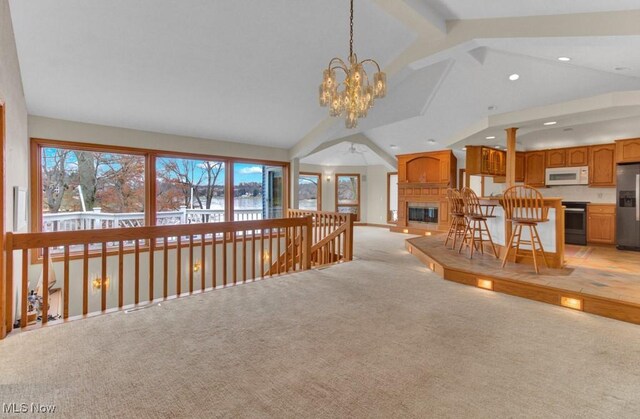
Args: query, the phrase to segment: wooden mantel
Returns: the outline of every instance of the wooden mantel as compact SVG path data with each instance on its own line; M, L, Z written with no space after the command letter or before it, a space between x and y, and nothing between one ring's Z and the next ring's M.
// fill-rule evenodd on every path
M420 233L430 230L446 230L449 222L449 210L446 198L446 192L449 187L455 187L457 179L457 160L451 149L439 151L398 155L398 218L397 225L390 230L400 232ZM408 221L408 207L410 203L419 204L430 203L438 206L438 225L415 223Z

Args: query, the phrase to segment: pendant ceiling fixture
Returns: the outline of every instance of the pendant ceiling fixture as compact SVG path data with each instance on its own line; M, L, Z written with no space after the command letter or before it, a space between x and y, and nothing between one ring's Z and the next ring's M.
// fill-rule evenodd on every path
M368 110L374 106L374 99L386 97L386 74L380 70L378 63L372 59L366 59L359 63L357 57L353 50L353 0L351 0L350 17L350 37L348 66L342 59L336 57L331 59L328 66L323 73L323 81L319 89L319 102L322 107L329 106L329 116L345 116L346 126L349 130L356 127L359 119L367 116ZM371 83L363 65L367 63L374 64L377 71L373 76L373 83ZM336 78L336 70L342 70L345 74L343 82L339 84Z

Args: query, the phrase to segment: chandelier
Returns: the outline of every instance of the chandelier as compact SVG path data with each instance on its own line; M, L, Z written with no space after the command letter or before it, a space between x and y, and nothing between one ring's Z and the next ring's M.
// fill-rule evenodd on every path
M351 0L350 17L350 48L348 64L338 57L331 59L328 66L323 73L323 81L319 88L319 102L322 107L329 106L329 115L333 117L344 116L347 129L357 128L358 119L366 117L369 109L373 107L375 99L385 97L387 88L386 83L386 74L380 70L379 64L374 59L366 59L359 63L357 57L353 50L353 0ZM370 82L368 75L364 68L366 62L375 65L377 71L373 76L373 83ZM336 70L344 71L344 79L340 84L336 78Z

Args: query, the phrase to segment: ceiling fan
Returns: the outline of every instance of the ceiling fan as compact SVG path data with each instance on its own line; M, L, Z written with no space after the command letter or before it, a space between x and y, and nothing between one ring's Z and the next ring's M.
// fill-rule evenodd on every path
M367 153L367 148L365 147L362 149L361 150L356 147L355 143L351 143L350 147L348 148L348 152L351 154L364 154L366 151Z

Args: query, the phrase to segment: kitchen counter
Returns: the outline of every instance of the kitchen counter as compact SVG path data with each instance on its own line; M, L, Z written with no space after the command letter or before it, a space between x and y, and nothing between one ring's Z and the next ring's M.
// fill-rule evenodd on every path
M545 197L543 200L544 205L550 208L548 215L549 221L543 223L539 223L537 227L550 267L561 268L564 264L565 234L563 199L558 197ZM493 240L495 244L501 247L501 254L505 247L511 232L511 222L505 220L504 210L501 205L501 197L496 196L494 197L483 197L479 198L481 204L490 205L496 205L494 212L495 217L487 219L487 224ZM527 261L531 259L530 246L522 245L521 248L528 250L518 257L518 262L523 261ZM530 240L528 229L523 229L522 240Z

